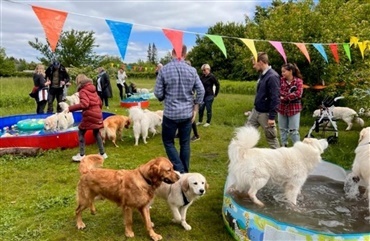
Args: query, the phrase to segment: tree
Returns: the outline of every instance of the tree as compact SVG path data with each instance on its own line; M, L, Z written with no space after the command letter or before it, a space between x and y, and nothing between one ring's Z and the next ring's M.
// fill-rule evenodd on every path
M10 76L14 74L16 70L14 61L7 57L6 54L5 49L1 47L0 48L0 76L2 77L6 77Z
M54 53L50 50L49 44L45 44L39 41L38 38L35 38L35 42L30 41L28 42L31 47L39 51L43 56L43 57L38 58L44 65L48 65L54 59L58 59L61 63L67 67L80 67L90 65L97 65L102 58L102 57L96 54L93 50L95 47L99 47L95 43L94 31L82 31L72 30L70 31L63 31L61 35L58 43ZM46 39L47 43L49 41Z
M147 62L149 63L156 64L158 59L157 54L157 49L154 43L152 44L153 45L149 44L147 52Z
M150 42L148 47L147 54L147 61L150 62L151 62L152 54L152 48Z
M161 58L159 62L164 65L168 63L172 60L172 55L170 51L165 55L165 56Z

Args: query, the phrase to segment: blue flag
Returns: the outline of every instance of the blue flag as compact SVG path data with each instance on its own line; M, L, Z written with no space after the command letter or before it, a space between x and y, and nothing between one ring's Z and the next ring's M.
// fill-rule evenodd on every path
M124 60L129 39L132 27L132 24L128 23L118 22L110 20L106 20L107 23L114 37L116 43L120 52L122 59L123 60Z
M315 43L312 45L316 48L326 61L327 63L328 61L328 59L326 53L322 44Z

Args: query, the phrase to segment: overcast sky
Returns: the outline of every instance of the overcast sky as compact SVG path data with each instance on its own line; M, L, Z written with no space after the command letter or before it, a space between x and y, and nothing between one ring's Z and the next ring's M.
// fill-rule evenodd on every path
M1 0L0 7L1 11L0 40L1 47L5 48L7 56L11 56L37 62L37 57L40 57L40 53L29 46L28 41L35 41L35 37L45 43L45 34L39 21L31 6L35 6L63 11L69 13L62 30L67 31L74 29L80 31L95 31L96 44L100 46L94 50L97 54L120 56L118 48L105 19L124 22L133 24L124 62L129 63L135 62L139 59L146 61L148 45L154 43L157 47L159 59L172 49L172 45L162 32L162 28L174 29L184 31L184 42L190 49L195 43L196 33L205 34L208 28L219 22L233 22L244 23L245 15L252 17L256 6L268 6L272 0L224 0L220 1L202 0L170 0L161 0L157 1L147 0L117 0L99 1L85 0L41 0L37 1L21 0Z

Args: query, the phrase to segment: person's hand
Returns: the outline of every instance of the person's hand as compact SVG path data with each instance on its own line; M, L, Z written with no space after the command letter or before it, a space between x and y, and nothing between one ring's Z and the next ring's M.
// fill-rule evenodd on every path
M267 123L268 127L275 127L275 120L271 120L269 119Z
M62 86L65 85L65 81L60 81L60 85Z

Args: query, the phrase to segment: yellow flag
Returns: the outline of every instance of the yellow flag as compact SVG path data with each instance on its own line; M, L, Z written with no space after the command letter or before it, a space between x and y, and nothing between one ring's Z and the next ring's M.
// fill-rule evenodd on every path
M257 52L255 46L254 41L250 39L247 39L241 38L241 41L249 48L253 55L256 61L257 61Z
M357 47L359 40L357 37L353 36L351 36L350 39L350 45L351 47L354 43L355 47Z

